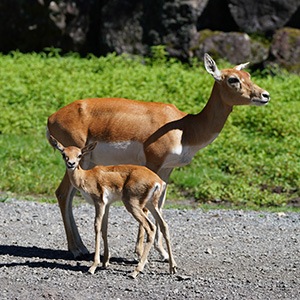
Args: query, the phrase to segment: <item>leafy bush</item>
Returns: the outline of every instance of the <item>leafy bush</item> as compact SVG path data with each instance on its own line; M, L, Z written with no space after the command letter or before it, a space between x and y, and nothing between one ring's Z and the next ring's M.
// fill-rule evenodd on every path
M155 101L175 104L179 109L191 113L197 113L203 108L209 97L214 80L204 69L203 64L195 61L190 65L183 64L173 59L165 59L164 48L156 48L152 58L130 57L125 55L119 56L112 54L100 58L90 55L86 58L79 58L75 53L61 57L58 51L48 50L48 53L39 53L24 54L17 52L0 56L1 109L0 114L0 157L1 161L0 174L1 178L0 190L26 194L37 194L52 195L64 173L64 165L58 154L54 154L45 137L45 129L48 116L67 104L78 99L96 97L121 97L145 101ZM171 177L169 197L193 197L202 201L227 201L238 205L253 206L285 206L291 198L299 197L299 177L300 171L299 156L300 142L298 136L300 125L299 110L300 80L298 76L280 72L275 77L257 72L253 77L253 81L270 92L271 102L267 107L235 107L222 132L215 142L197 154L190 165L175 170ZM228 63L220 62L220 67L228 67Z

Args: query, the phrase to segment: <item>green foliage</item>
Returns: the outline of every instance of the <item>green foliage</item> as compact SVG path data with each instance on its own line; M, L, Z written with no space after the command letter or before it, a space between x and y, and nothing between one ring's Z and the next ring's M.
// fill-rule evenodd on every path
M149 59L112 54L100 58L90 55L86 58L79 58L77 54L59 55L59 49L47 49L47 53L23 54L17 51L0 57L1 108L0 113L0 191L9 191L26 195L34 194L53 195L64 173L64 165L58 153L54 153L45 138L45 129L48 116L67 104L78 99L96 97L119 97L147 101L155 101L175 104L179 109L191 113L197 113L203 108L209 97L214 80L204 69L202 63L194 61L192 65L186 65L172 59L167 59L164 46L152 49L153 57ZM244 206L285 206L291 198L299 197L299 178L300 170L299 157L300 141L299 136L300 120L299 116L300 108L300 77L280 72L273 77L266 73L255 73L252 80L270 92L271 102L265 107L235 107L222 132L215 142L199 152L188 166L176 169L172 174L169 195L184 198L183 194L204 201L225 201ZM220 62L220 68L228 67L228 63Z

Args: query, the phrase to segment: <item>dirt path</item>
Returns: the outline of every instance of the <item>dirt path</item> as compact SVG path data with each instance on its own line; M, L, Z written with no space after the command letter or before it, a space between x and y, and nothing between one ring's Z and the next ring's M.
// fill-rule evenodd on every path
M79 299L253 299L300 299L300 215L296 213L281 214L260 212L248 212L232 210L165 210L164 215L170 229L174 255L179 268L178 273L172 276L168 274L168 264L161 262L157 252L152 248L149 257L149 264L141 275L135 280L128 278L129 272L133 270L136 263L136 257L133 253L137 230L137 224L124 208L112 207L110 212L109 235L109 243L112 257L109 269L99 268L93 276L86 273L91 261L74 261L66 250L66 240L58 205L16 201L12 199L0 205L0 299L26 299L30 300L49 299L64 299L68 300ZM74 209L75 218L84 241L89 250L93 252L94 243L93 222L94 212L93 207L83 204Z

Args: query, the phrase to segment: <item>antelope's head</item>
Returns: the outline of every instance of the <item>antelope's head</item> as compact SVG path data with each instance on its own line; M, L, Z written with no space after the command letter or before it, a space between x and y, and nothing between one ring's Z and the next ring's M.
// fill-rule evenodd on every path
M218 90L220 96L224 103L231 106L236 105L255 105L259 106L266 105L270 100L270 96L268 92L257 85L251 81L251 77L249 73L243 70L249 63L241 64L236 66L232 69L227 69L219 70L214 60L206 53L204 56L204 62L207 72L211 74L216 81L215 86Z

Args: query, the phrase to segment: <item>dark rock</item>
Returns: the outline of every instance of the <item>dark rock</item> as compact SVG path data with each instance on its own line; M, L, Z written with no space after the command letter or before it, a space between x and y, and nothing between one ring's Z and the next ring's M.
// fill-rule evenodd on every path
M86 36L89 29L90 18L89 14L90 8L90 1L78 0L69 1L59 0L50 2L48 7L50 20L52 20L59 32L61 44L65 51L71 51L71 50L80 52L82 51L86 41ZM44 0L39 0L42 2ZM59 44L56 46L60 46Z
M189 58L189 44L191 40L197 32L197 20L201 14L206 5L209 0L192 0L188 1L174 0L156 0L154 1L145 1L144 38L145 43L149 45L155 45L162 44L166 45L166 49L172 57L176 57L185 60Z
M203 30L198 33L192 41L190 45L190 55L199 59L202 59L203 55L207 52L211 54L215 58L226 58L230 63L237 64L249 61L252 63L258 63L262 61L267 58L268 54L268 47L257 41L252 41L248 35L244 33L240 33L236 32L228 33L215 31L215 32L208 30Z
M300 7L299 5L298 9L293 15L290 19L285 25L285 27L289 27L296 28L300 29Z
M127 0L122 1L116 0L110 0L102 7L101 16L102 21L101 26L100 37L101 53L113 52L114 51L118 54L125 53L138 54L142 55L146 54L146 45L143 44L143 28L142 24L143 14L143 0L133 0L135 1Z
M263 33L272 34L286 24L295 28L300 28L300 0L265 0L259 1L235 0L109 0L0 0L0 51L5 53L18 49L23 52L43 51L45 47L61 48L63 52L74 51L84 55L90 52L99 55L105 55L109 52L149 55L152 45L166 45L166 49L170 56L186 61L191 57L197 57L202 60L204 52L208 52L216 58L225 58L234 64L249 61L263 67L263 62L268 56L268 46L238 31ZM298 73L299 63L299 45L296 31L286 29L276 33L272 46L271 53L268 63L276 63ZM207 28L211 30L202 30Z
M300 30L291 28L284 28L277 31L273 38L270 50L270 56L267 63L274 66L276 64L290 71L300 75Z
M229 0L229 8L232 15L235 21L239 25L240 29L248 33L253 32L274 33L278 29L285 25L290 19L299 7L300 5L300 0L263 0L259 1L239 0Z
M11 50L19 49L22 51L39 50L45 45L44 42L45 36L51 34L54 38L58 33L58 32L48 18L48 10L46 6L38 1L4 0L0 2L0 51L7 52Z
M44 0L31 0L27 1L17 0L4 0L0 2L0 51L7 52L11 50L18 49L25 52L30 51L41 51L45 47L51 46L62 48L66 51L82 51L85 46L87 31L88 33L90 19L89 14L91 7L92 0L87 1L81 0L68 1L58 0L54 1Z
M215 31L223 31L227 32L234 31L238 31L239 28L232 16L228 6L228 2L223 0L210 0L203 11L199 17L197 21L197 30L199 31L205 29L209 29Z

